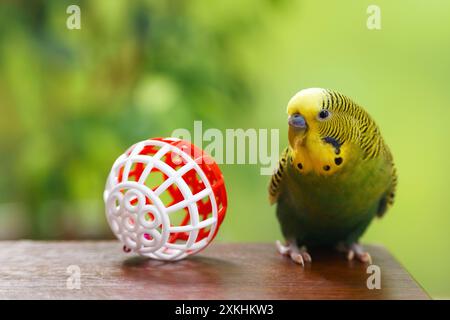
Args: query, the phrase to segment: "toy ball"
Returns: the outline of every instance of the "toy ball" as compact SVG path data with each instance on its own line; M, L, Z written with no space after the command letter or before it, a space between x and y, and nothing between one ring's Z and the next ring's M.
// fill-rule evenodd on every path
M187 141L173 138L155 138L136 143L116 160L108 177L104 193L107 220L114 234L124 245L124 251L132 251L144 256L160 260L178 260L202 250L214 239L225 216L227 205L227 198L223 175L214 160L202 150Z

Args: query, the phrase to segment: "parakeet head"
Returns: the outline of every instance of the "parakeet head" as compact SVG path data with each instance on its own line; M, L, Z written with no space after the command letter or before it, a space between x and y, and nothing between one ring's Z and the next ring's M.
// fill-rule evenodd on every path
M330 116L330 111L324 108L323 103L326 92L324 89L318 88L311 88L302 90L293 96L289 102L287 107L289 131L289 141L292 147L305 142L306 135L313 131L317 131L324 121L326 121Z
M329 175L340 171L352 158L356 158L356 153L361 151L366 156L374 156L379 150L382 141L375 141L371 139L371 145L364 146L363 135L377 133L378 129L368 114L359 106L347 97L335 91L318 88L310 88L302 90L293 96L289 102L287 108L289 129L288 133L289 143L293 151L293 158L294 164L303 174L312 171L322 175Z

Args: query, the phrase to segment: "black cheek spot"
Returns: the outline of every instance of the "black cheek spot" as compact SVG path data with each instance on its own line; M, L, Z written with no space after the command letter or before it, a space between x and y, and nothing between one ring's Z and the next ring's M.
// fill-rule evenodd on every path
M342 164L343 160L341 157L336 158L334 160L336 165L338 165Z
M328 165L326 165L322 168L326 171L329 171L330 170L330 166Z
M300 163L297 164L298 169L301 169L299 170L303 169L303 165Z

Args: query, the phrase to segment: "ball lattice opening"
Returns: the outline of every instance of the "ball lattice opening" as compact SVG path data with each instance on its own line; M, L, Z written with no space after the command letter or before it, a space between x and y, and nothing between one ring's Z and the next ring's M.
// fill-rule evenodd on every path
M147 257L163 260L178 260L203 249L213 240L225 216L227 199L223 177L218 166L210 156L189 142L171 138L157 138L139 142L131 147L115 161L107 180L104 195L107 220L116 237L130 250Z

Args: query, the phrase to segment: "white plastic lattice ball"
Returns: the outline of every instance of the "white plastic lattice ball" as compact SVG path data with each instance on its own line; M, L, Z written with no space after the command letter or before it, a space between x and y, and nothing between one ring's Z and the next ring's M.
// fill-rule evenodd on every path
M178 260L202 250L213 240L225 215L227 204L226 192L223 177L217 165L211 157L187 141L171 138L155 138L137 143L131 147L115 161L108 178L104 193L107 220L116 237L121 240L126 248L141 255L160 260Z

